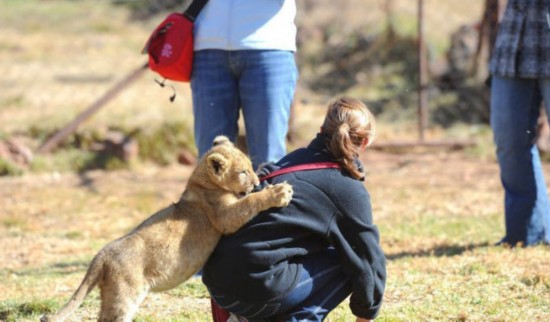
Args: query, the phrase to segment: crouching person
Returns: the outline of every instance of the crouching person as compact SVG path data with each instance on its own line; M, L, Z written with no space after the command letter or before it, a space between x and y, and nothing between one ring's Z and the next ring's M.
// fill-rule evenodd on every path
M329 105L325 119L320 131L307 147L291 152L276 163L264 166L259 172L263 185L287 182L293 186L294 192L293 199L287 207L270 209L261 213L236 233L222 238L203 270L203 280L212 297L214 310L224 309L243 321L322 321L327 315L350 295L350 309L360 322L374 319L379 312L384 294L386 274L384 254L379 243L379 232L373 221L370 197L364 185L364 172L358 156L373 141L375 134L375 122L373 116L364 104L356 99L344 97Z

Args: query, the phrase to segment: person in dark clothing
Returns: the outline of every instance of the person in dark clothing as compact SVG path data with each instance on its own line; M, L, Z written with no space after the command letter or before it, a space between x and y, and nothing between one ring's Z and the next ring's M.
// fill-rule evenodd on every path
M289 206L282 208L273 208L259 214L250 222L233 235L223 237L203 269L202 278L216 304L247 321L320 321L351 294L350 309L359 321L368 321L376 317L381 307L386 281L385 256L380 246L378 229L373 223L370 197L364 185L364 170L357 156L373 141L375 134L375 124L373 116L364 104L358 100L344 97L330 104L320 132L308 146L290 153L274 164L266 165L258 171L260 178L267 176L282 168L314 163L337 163L338 168L326 168L291 172L275 176L263 181L263 185L286 181L293 186L294 194Z

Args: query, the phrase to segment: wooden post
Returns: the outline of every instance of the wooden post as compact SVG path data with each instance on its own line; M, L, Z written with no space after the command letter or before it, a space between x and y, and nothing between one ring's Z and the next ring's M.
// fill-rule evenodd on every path
M72 121L45 141L37 150L37 153L44 154L49 152L54 148L68 136L72 133L75 132L78 127L82 123L88 119L109 101L115 97L128 85L140 77L147 68L149 64L144 65L139 67L112 88L82 112Z
M386 35L390 41L393 41L395 36L394 18L393 15L394 4L394 0L386 0L384 5L384 9L386 21Z
M427 88L427 67L426 48L424 43L423 0L418 0L418 75L419 73L418 82L418 121L419 141L424 141L425 137L424 132L427 126L427 107L428 99L426 90Z
M418 60L418 109L417 113L418 117L418 131L419 137L417 141L375 142L371 148L382 150L391 150L413 148L421 147L424 148L444 148L454 150L469 147L476 145L476 141L470 140L463 141L457 140L434 141L432 140L428 141L425 137L425 131L428 121L428 113L427 109L428 101L427 91L428 83L428 69L426 48L424 38L424 0L418 0L418 19L417 32L418 42L417 46Z

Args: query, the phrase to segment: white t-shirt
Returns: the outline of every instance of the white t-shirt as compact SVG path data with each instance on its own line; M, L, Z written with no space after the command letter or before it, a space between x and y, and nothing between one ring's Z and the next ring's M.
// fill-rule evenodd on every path
M296 51L296 27L295 23L296 9L295 0L209 0L195 21L194 50L211 49L234 50L281 50Z

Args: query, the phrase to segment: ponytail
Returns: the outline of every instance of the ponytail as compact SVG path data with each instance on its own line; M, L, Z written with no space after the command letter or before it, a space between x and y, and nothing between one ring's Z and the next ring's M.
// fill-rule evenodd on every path
M369 146L374 139L375 133L375 124L373 116L365 105L359 100L347 97L343 97L329 105L325 120L322 127L322 131L328 136L325 143L327 148L334 157L341 165L352 177L358 179L364 175L357 167L355 160L359 155L360 147L366 138Z

